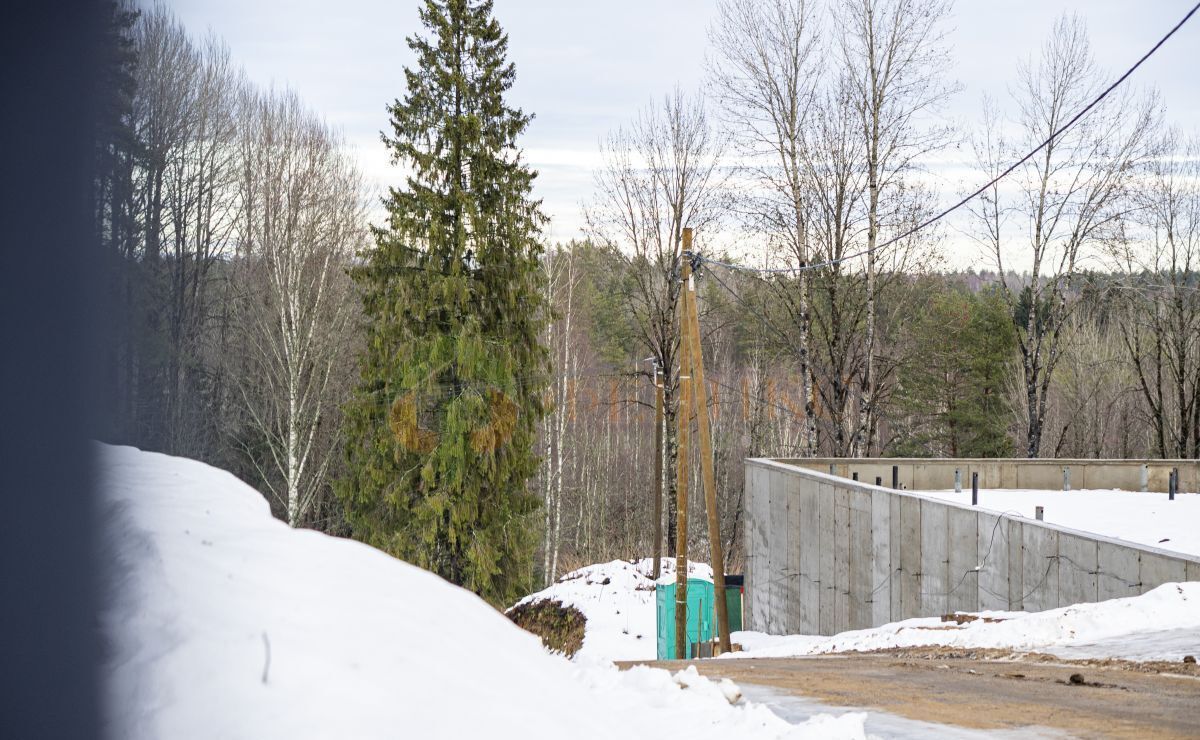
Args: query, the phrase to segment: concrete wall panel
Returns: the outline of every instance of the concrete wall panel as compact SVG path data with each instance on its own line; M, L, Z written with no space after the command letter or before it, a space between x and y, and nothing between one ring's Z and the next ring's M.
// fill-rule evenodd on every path
M900 620L921 615L922 526L921 521L921 500L913 497L902 497L900 503L900 570L899 574L901 594Z
M759 548L754 540L753 529L756 521L755 500L757 489L755 481L757 466L748 463L745 468L743 503L746 513L742 518L743 542L745 547L743 577L743 624L748 629L754 629L753 585L754 561Z
M786 494L784 490L785 476L778 471L772 471L769 480L768 520L766 530L768 534L767 549L769 566L768 571L768 624L773 635L783 633L784 610L782 608L784 583L780 575L785 567L786 549Z
M889 500L889 558L890 562L889 581L887 588L890 592L888 618L884 623L896 621L902 618L902 569L901 544L903 535L901 510L904 497L883 492L878 494L884 496Z
M891 500L899 498L880 491L871 491L871 565L870 578L871 625L876 625L891 622Z
M1200 562L1189 562L1186 565L1185 573L1187 581L1196 582L1200 582Z
M872 626L872 582L873 560L872 525L872 492L853 488L849 493L850 535L849 558L849 624L851 629L863 629Z
M1024 466L1016 469L1016 484L1014 488L1037 490L1062 490L1062 474L1061 469L1063 465L1050 466L1046 465L1039 465L1035 466Z
M787 538L786 475L778 471L772 471L769 484L769 493L770 497L768 530L770 539L767 544L769 566L768 603L769 614L768 619L769 631L773 634L783 634L785 630L785 621L786 611L783 607L784 601Z
M1007 535L1008 531L1007 521L1002 516L979 511L976 518L977 530L977 562L982 566L977 579L979 610L1005 610L1009 609L1008 594L1008 572L1009 568Z
M851 541L850 534L849 490L838 485L834 490L834 524L836 531L834 542L834 577L835 581L834 598L834 627L835 633L850 629L849 604L849 554Z
M801 510L802 502L799 495L801 480L795 476L787 476L786 492L787 496L787 537L785 595L786 602L784 606L786 613L784 628L787 634L799 634L801 630L800 595Z
M1024 609L1024 602L1022 598L1024 591L1024 558L1023 535L1023 522L1010 519L1007 522L1008 535L1007 540L1009 571L1008 587L1009 610L1019 611ZM1001 528L1006 526L1002 523Z
M1098 552L1097 543L1094 539L1059 533L1059 554L1058 566L1059 574L1059 605L1065 605L1096 602L1098 598Z
M751 487L753 491L750 510L753 521L751 533L754 550L751 590L751 629L758 631L768 631L770 563L768 545L769 540L767 528L770 520L770 494L769 490L770 478L770 470L760 467L754 467L751 476Z
M978 511L947 507L949 544L948 557L948 581L947 612L979 610L978 563L977 541Z
M995 462L983 462L972 466L980 472L980 487L993 489L1002 488L1018 488L1018 482L1015 467L1003 465ZM966 485L970 485L969 479Z
M935 464L915 464L907 467L911 467L913 471L912 478L911 490L951 490L954 486L954 469L957 468L961 471L962 481L965 488L969 488L970 478L965 466L951 466Z
M834 485L822 482L819 486L819 514L820 536L819 569L819 633L827 635L834 634L834 556L836 533L834 518Z
M821 597L820 580L820 555L821 551L820 522L820 502L821 486L806 480L806 485L802 486L799 493L800 505L800 539L799 543L800 565L799 569L800 613L800 625L799 632L803 634L820 634L819 610Z
M1149 472L1149 490L1160 492L1169 490L1169 480L1170 468L1153 467Z
M1024 611L1041 611L1059 606L1058 549L1058 531L1026 524L1022 529L1023 562L1022 567L1023 587L1022 596Z
M1074 488L1085 489L1103 489L1112 488L1130 491L1141 491L1141 463L1136 463L1122 466L1110 465L1099 467L1088 465L1072 466L1072 484Z
M949 555L948 507L932 501L925 500L921 502L921 528L920 615L941 615L947 613L949 584L948 577Z
M1165 583L1186 581L1186 566L1183 560L1143 551L1140 558L1140 570L1141 592L1145 593Z
M1098 568L1097 587L1098 599L1103 600L1139 595L1140 591L1140 559L1138 551L1124 546L1101 541L1098 545Z

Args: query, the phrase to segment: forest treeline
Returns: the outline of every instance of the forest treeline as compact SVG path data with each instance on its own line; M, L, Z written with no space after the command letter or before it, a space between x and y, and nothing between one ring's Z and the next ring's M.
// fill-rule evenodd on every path
M328 494L338 456L340 412L355 364L357 302L346 269L367 238L366 205L361 179L339 136L292 91L260 88L249 82L223 42L211 35L197 41L162 5L142 12L116 2L109 7L111 95L97 146L96 223L109 266L107 302L116 328L106 364L111 439L209 462L232 471L264 492L277 515L294 525L334 527L343 519Z
M943 31L950 6L935 0L842 0L819 6L797 0L721 0L712 29L705 90L669 93L605 138L581 239L543 247L538 289L554 313L541 339L550 359L530 490L543 504L525 522L540 543L536 578L548 580L576 564L651 553L655 486L654 383L663 382L666 402L665 550L673 547L680 233L690 225L704 257L697 276L722 526L733 571L739 559L744 457L876 456L1200 457L1200 144L1167 124L1163 104L1152 92L1118 91L1067 132L1050 136L1110 79L1096 66L1082 21L1068 16L1050 30L1041 57L1014 70L1013 101L987 103L979 131L959 131L934 123L955 86L943 77L952 66ZM369 332L360 289L349 276L373 249L361 179L339 136L292 92L249 83L218 38L195 39L163 8L138 11L112 6L114 100L99 141L96 221L110 265L109 303L121 331L109 357L110 439L212 462L256 486L289 523L349 535L354 529L332 487L348 477L343 415L354 393ZM952 150L968 157L973 181L984 182L1048 138L1052 143L961 211L959 221L908 233L961 193L936 189L921 163ZM943 258L949 244L978 253L977 270L952 270ZM695 545L705 552L704 527L694 527Z

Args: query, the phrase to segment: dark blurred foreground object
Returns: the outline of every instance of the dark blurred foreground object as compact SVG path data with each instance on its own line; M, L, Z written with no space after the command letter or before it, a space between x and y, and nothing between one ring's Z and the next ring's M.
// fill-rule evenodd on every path
M1 140L6 151L0 154L0 391L0 668L0 738L99 738L97 603L96 527L87 438L98 435L94 383L97 351L106 342L99 323L106 314L98 299L101 277L91 205L95 157L94 122L107 93L101 88L105 3L71 1L21 4L6 8L0 52Z

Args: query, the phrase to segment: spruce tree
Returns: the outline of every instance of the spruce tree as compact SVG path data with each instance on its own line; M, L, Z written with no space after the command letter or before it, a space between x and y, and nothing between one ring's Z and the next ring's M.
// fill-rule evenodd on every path
M367 345L361 361L361 383L346 410L347 473L337 486L355 537L462 585L498 606L510 604L531 586L535 533L532 516L539 502L527 485L538 464L533 449L537 425L543 417L548 353L539 340L548 319L541 281L539 236L545 220L531 190L536 173L523 163L516 141L532 118L503 100L514 79L514 67L507 59L507 36L493 17L491 0L426 0L419 14L426 33L406 39L418 58L415 69L405 69L406 95L390 105L391 132L382 136L395 161L409 170L404 188L392 188L384 201L389 214L388 228L375 228L375 244L352 274L363 292Z

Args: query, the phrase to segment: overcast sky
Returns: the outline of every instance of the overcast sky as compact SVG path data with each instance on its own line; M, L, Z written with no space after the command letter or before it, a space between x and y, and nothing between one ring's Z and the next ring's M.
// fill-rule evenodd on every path
M689 90L703 85L707 27L713 17L716 0L495 0L495 15L510 35L510 53L518 75L510 100L536 117L522 143L528 159L540 173L536 189L552 219L550 238L564 240L581 235L580 204L589 198L598 139L677 84ZM287 0L167 0L168 4L195 35L210 29L229 44L234 58L258 84L293 87L311 107L342 131L356 151L367 180L379 188L398 182L378 135L387 124L386 104L403 94L402 68L413 59L403 39L419 30L416 0ZM1098 63L1114 76L1127 68L1187 12L1193 0L1003 0L959 0L947 26L955 63L950 75L964 87L945 113L967 131L975 123L984 92L1004 100L1019 60L1037 52L1056 17L1069 11L1086 18ZM1156 85L1166 101L1168 119L1193 130L1200 130L1200 88L1196 75L1200 44L1200 19L1194 19L1133 76L1134 85ZM960 174L946 174L940 198L948 202L966 183Z

